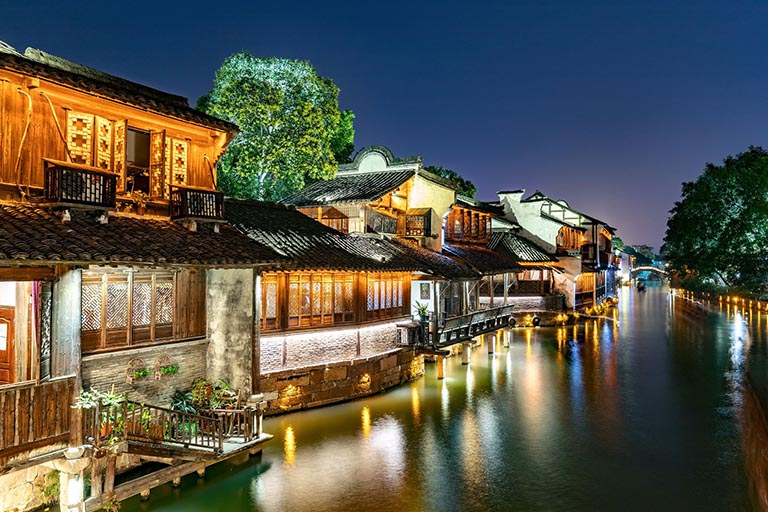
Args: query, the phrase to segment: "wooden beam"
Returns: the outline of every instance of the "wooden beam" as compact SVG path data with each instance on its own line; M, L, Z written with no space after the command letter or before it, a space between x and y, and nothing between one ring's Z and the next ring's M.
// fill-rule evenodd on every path
M6 267L0 268L0 281L28 281L51 280L55 279L56 275L54 267Z

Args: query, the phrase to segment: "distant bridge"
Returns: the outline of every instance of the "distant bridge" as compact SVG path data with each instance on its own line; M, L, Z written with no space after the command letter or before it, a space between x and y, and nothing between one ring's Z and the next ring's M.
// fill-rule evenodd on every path
M657 276L662 279L668 277L668 273L664 270L656 267L650 266L639 266L641 267L636 267L632 269L630 274L632 278L638 277L639 274L643 272L653 272L659 275Z

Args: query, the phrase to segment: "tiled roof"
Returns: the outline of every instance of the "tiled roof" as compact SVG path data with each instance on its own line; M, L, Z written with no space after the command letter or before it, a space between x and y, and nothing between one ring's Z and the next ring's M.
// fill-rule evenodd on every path
M421 272L435 277L447 279L470 279L479 277L475 272L446 256L424 248L411 241L359 235L346 235L314 220L290 206L274 203L228 199L225 206L226 215L232 226L259 242L288 257L289 261L280 264L280 268L290 270L331 270L406 271Z
M318 206L349 203L364 203L376 200L400 186L416 174L412 169L403 171L389 171L360 173L354 172L339 172L334 179L315 182L296 193L283 199L282 203L303 207L308 206Z
M418 261L429 268L429 273L434 276L449 279L476 279L480 277L478 273L447 256L437 252L422 247L416 242L406 239L393 239L391 242L401 247L405 256Z
M298 270L359 270L382 271L413 271L420 270L422 266L417 261L407 258L399 258L399 250L389 242L363 237L345 235L312 219L290 206L273 203L241 200L227 200L225 210L226 216L232 226L259 242L288 257L288 261L281 263L280 268Z
M489 274L519 271L520 267L510 255L494 251L485 247L471 244L453 244L443 244L443 252L452 257L456 258L466 265L483 274Z
M549 254L544 250L525 238L510 232L493 232L488 247L493 250L506 253L513 257L517 262L536 263L541 263L558 262L557 258Z
M481 201L465 196L457 194L455 204L457 206L500 216L504 216L504 208L498 203L494 203Z
M239 131L236 125L203 113L190 107L186 98L163 92L153 88L129 81L30 47L22 54L5 43L0 42L0 67L12 69L24 74L49 80L87 92L97 94L128 103L144 110L149 110L206 126L218 128L233 133Z
M58 263L169 266L245 267L268 263L276 263L284 259L270 249L249 239L228 226L222 226L220 233L214 233L208 226L201 226L195 233L173 221L116 215L109 216L107 224L100 224L93 215L80 211L71 211L71 221L63 223L57 215L45 209L32 205L0 204L0 261L21 264L43 264Z

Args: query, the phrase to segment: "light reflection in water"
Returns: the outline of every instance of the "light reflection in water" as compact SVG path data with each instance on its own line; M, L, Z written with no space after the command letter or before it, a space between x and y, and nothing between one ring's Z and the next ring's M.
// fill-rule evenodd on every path
M368 406L364 406L361 411L362 433L364 438L368 438L371 433L371 421L370 410Z
M466 390L467 402L471 404L473 399L473 394L475 383L475 377L473 369L471 365L466 365Z
M419 391L416 383L411 386L411 406L413 415L414 425L419 427L420 423L420 413L421 415L420 406L420 402Z
M296 443L294 431L293 427L289 425L284 432L284 460L286 466L291 466L295 463L296 451Z

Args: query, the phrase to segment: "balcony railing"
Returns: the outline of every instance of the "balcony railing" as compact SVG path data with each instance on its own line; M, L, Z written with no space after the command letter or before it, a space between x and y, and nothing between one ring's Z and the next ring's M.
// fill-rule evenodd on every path
M47 202L63 206L80 208L113 209L116 205L116 186L117 174L87 166L48 159L44 159L45 171L45 196Z
M183 219L203 220L218 221L224 221L224 196L223 192L188 187L170 186L170 216L172 220Z
M477 336L497 330L507 326L512 315L513 305L507 305L447 319L444 324L439 330L439 338L438 345L442 347L469 340Z
M0 389L0 461L0 465L11 456L47 446L64 447L70 439L72 403L74 392L74 377L57 379L40 384L31 383Z

